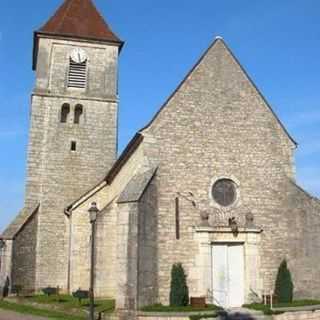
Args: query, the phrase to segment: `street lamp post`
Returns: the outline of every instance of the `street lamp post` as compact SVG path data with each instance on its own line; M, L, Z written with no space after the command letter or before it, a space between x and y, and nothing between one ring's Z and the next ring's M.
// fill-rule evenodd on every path
M89 289L90 297L90 320L94 320L94 266L95 254L94 256L95 250L95 228L97 217L97 215L99 211L95 202L94 201L88 211L90 211L89 212L91 227L91 259L90 280L90 291Z

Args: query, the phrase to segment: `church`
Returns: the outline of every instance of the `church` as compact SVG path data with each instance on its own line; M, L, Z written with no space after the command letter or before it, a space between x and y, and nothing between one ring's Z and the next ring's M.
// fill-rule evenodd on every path
M94 254L95 296L115 298L117 309L130 310L157 303L167 304L169 299L171 269L174 263L181 263L186 273L191 297L206 297L207 301L227 307L241 306L273 291L278 268L282 260L286 259L293 278L295 298L320 298L320 201L302 189L295 181L294 156L297 144L222 38L217 37L200 58L150 121L136 133L121 155L117 158L118 116L118 60L124 44L105 21L91 0L66 0L55 13L34 35L33 68L37 77L32 94L25 203L22 210L2 234L0 286L9 278L11 288L18 285L34 293L45 287L60 287L62 291L71 293L79 288L88 290L90 281L91 227L88 210L94 202L98 209Z

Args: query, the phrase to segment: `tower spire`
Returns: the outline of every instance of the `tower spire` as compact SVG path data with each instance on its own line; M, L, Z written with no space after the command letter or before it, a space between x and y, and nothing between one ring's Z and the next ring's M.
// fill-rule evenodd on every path
M34 47L35 53L37 52L38 38L43 35L62 37L66 37L80 39L100 41L113 43L121 48L123 44L119 37L115 34L96 8L92 0L65 0L55 13L40 29L35 32ZM34 57L33 67L35 68L36 62Z

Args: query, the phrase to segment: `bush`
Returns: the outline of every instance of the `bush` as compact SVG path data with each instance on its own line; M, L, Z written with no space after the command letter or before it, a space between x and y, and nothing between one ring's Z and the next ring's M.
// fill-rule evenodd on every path
M275 287L275 293L278 299L279 304L280 303L291 303L293 299L293 290L294 286L292 280L291 274L289 269L288 269L286 260L283 260L280 265L278 271Z
M178 264L174 264L172 267L171 274L171 279L170 300L170 306L187 306L189 303L189 291L187 285L187 277L183 268L181 264L179 262Z

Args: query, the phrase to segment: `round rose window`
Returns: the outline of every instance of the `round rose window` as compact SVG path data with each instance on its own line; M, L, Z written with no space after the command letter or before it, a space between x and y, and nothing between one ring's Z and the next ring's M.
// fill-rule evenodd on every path
M232 180L228 179L222 179L220 180L219 180L213 185L212 190L212 196L215 201L220 205L224 207L226 207L232 205L236 200L236 188L235 184Z

